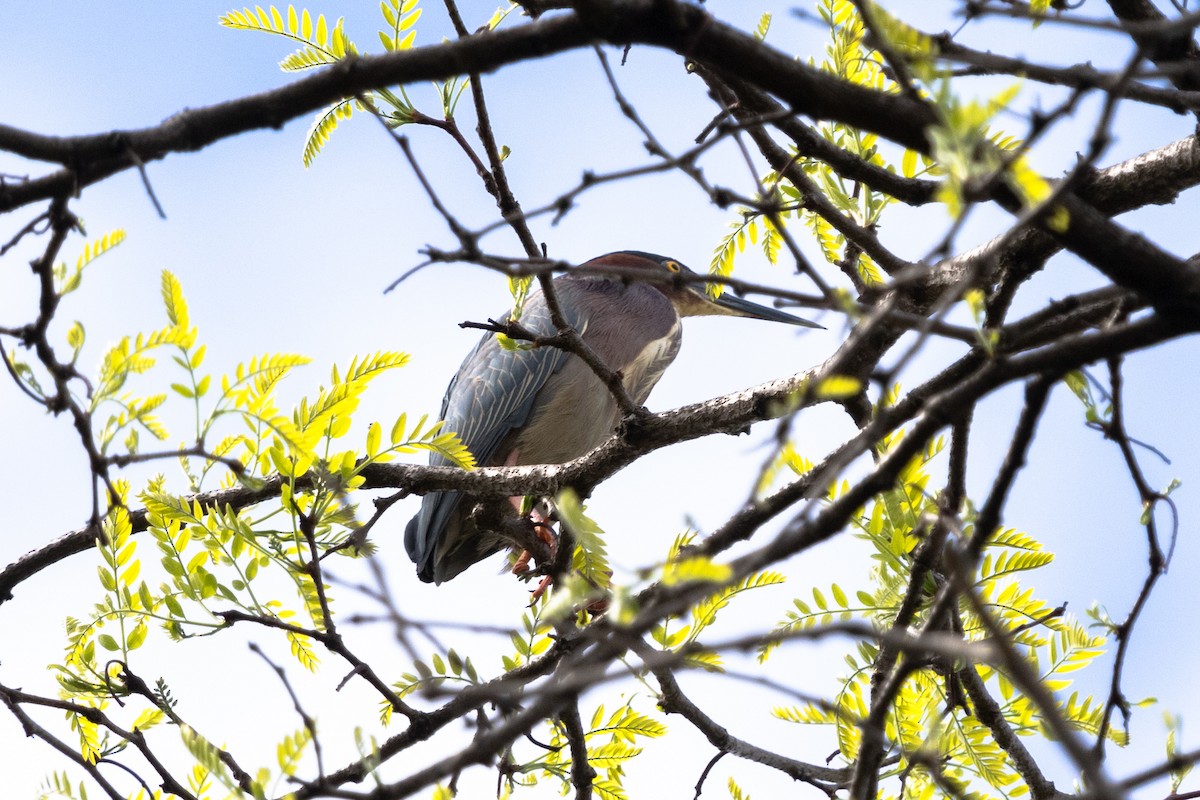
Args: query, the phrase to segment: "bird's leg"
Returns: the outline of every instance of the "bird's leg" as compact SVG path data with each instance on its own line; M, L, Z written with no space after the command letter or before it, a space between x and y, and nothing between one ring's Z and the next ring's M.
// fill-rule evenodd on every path
M557 553L558 541L548 519L535 507L529 507L528 517L532 525L534 535L547 546L549 553L548 563L552 563ZM524 549L512 567L512 573L521 576L528 575L531 571L529 566L533 555L530 550ZM552 582L552 576L546 574L531 595L531 604L538 601ZM518 514L524 516L526 497L514 496L509 498ZM513 466L517 464L520 451L514 450L505 460L505 466Z
M541 541L546 544L549 551L549 557L545 563L549 564L553 563L557 553L558 541L549 522L537 509L533 508L529 512L529 518L533 528L534 535ZM536 604L551 584L553 580L552 575L544 575L536 588L531 594L531 605ZM513 572L517 574L525 574L529 572L530 551L524 550L513 567Z
M549 561L553 560L557 552L558 542L549 520L535 508L529 511L528 516L533 528L534 535L542 542L546 544L549 551ZM533 554L530 550L524 549L512 567L513 574L522 575L528 573ZM519 514L523 511L523 497L511 497L510 500Z
M557 551L557 538L554 533L549 520L534 507L528 510L528 516L533 526L534 535L542 542L546 544L549 551L549 561L553 561ZM530 550L524 549L512 567L512 573L518 575L524 575L528 573L533 554ZM525 496L513 496L508 499L519 515L525 516ZM519 458L519 451L515 450L505 459L504 466L516 466ZM540 586L535 595L536 600L544 590L544 586Z
M534 606L553 582L553 577L550 575L546 575L541 580L537 588L530 594L530 607Z

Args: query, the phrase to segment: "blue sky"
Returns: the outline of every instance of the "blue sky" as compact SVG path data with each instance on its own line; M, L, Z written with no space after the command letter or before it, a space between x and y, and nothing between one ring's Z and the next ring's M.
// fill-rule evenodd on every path
M158 271L167 268L180 277L215 373L263 352L292 351L311 356L314 364L288 382L293 398L314 391L334 364L375 350L405 349L414 362L377 385L359 411L361 421L436 412L445 384L476 337L456 323L496 316L509 302L503 278L469 266L439 266L422 271L388 295L382 289L420 259L420 247L453 245L442 221L432 213L399 152L372 120L358 117L338 131L311 170L300 163L307 119L148 165L149 177L168 217L160 221L133 172L88 189L74 206L93 236L124 227L128 242L90 269L82 289L63 305L60 330L82 318L89 337L80 363L93 365L120 335L162 326ZM0 51L0 102L5 123L49 134L92 133L154 124L177 111L271 88L289 80L274 65L289 49L272 37L222 29L215 21L229 7L208 2L67 4L7 0L5 8L6 47ZM1006 524L1028 531L1059 556L1038 583L1043 596L1080 614L1096 600L1123 617L1146 559L1137 499L1114 446L1083 426L1082 407L1062 388L1056 393L1006 513ZM1125 686L1130 697L1159 696L1162 707L1196 719L1200 698L1186 677L1199 654L1189 620L1200 599L1187 567L1200 555L1189 532L1200 513L1196 366L1200 348L1194 340L1135 355L1127 361L1129 430L1171 456L1171 466L1143 456L1153 485L1180 477L1181 534L1173 566L1139 625ZM618 113L592 54L584 52L527 65L484 79L499 140L510 146L509 177L527 210L573 186L584 169L602 171L644 162L639 133ZM620 572L661 556L682 527L714 528L745 498L773 427L763 424L749 437L713 437L652 455L598 489L590 510L609 532L609 550ZM665 174L592 191L557 227L538 219L534 231L555 256L579 261L617 248L662 251L702 270L733 213L714 209L686 178ZM66 420L44 417L10 386L0 387L0 564L82 524L90 508L85 461ZM648 401L654 411L694 402L807 368L825 359L846 333L833 318L824 333L740 320L688 320L682 354ZM27 583L0 614L0 681L52 693L44 666L60 656L62 618L80 612L98 596L92 565L76 560ZM439 589L417 583L400 544L400 532L417 501L396 508L377 538L401 608L419 616L513 623L526 588L484 566ZM225 730L272 679L241 648L192 643L151 650L148 674L182 653L200 668L179 680L179 694L209 730ZM675 56L639 47L616 74L623 88L667 146L682 151L711 115L700 81L684 73ZM854 586L868 570L862 547L844 537L786 563L789 584L746 601L747 618L763 625L781 617L792 598L836 580ZM437 130L409 130L418 157L455 213L470 226L491 222L496 213L465 160ZM1021 398L1017 387L987 400L976 417L969 488L980 500L1007 446ZM763 9L777 12L770 42L803 56L821 57L822 32L780 4L708 0L713 13L750 28ZM14 719L0 716L0 747L11 797L30 797L46 772L64 764L22 737ZM1117 137L1104 165L1192 132L1187 117L1132 110L1119 114ZM1125 222L1185 257L1195 250L1192 195L1171 207L1128 216ZM715 714L741 736L800 737L795 728L771 721L761 692L713 698ZM949 219L927 209L886 216L881 234L902 256L919 257L943 233ZM1090 268L1061 256L1021 294L1025 309L1102 282ZM778 668L805 688L829 691L841 643L791 649ZM36 252L27 245L4 260L0 325L27 320L36 288L23 266ZM1078 116L1034 152L1035 164L1053 174L1084 146L1097 106L1085 103ZM829 409L816 409L798 423L798 447L815 460L852 432L848 420ZM1162 751L1160 712L1152 708L1136 717L1134 746L1113 758L1117 774L1152 763ZM1056 62L1118 66L1127 52L1078 34L1055 46ZM312 10L346 15L348 32L365 50L377 49L375 3L312 6ZM1004 23L983 45L1044 58L1040 43L1057 31ZM746 187L749 181L735 151L725 147L704 163L712 179ZM779 779L726 759L714 779L731 770L751 793L767 796ZM358 692L329 708L332 731L363 723L341 708L374 709L369 696ZM745 277L794 288L790 271L745 258ZM435 42L448 33L437 3L428 2L417 44ZM701 769L710 753L690 731L670 756ZM362 629L358 645L384 659L397 657L386 630ZM958 239L966 247L993 235L1005 218L984 213ZM937 345L901 377L906 386L916 385L951 347ZM634 787L655 787L654 763L645 758L630 770ZM36 174L43 168L0 156L0 173ZM484 243L492 250L519 252L512 236L501 231ZM314 696L341 680L333 666L311 682ZM1054 94L1029 85L1024 103L1051 106ZM891 3L896 13L932 14L932 3ZM796 739L800 753L824 753L829 739ZM490 4L463 3L473 25L490 16ZM1079 681L1091 691L1103 692L1105 673L1099 668ZM0 220L0 240L26 220L20 213ZM432 89L416 87L417 106L436 111ZM74 239L63 253L71 261L82 243ZM706 677L693 678L698 693L709 691ZM485 654L505 643L478 642ZM932 30L956 24L929 19ZM347 591L346 605L366 604Z

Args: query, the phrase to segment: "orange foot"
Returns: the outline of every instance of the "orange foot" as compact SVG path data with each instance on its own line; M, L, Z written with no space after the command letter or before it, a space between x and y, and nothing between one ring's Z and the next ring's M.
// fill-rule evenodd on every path
M531 514L535 534L539 540L546 544L549 550L551 561L556 556L558 543L557 538L549 524L538 512L534 510ZM529 571L529 565L533 554L527 550L523 550L511 569L513 574L524 575ZM540 592L534 599L540 597Z
M552 576L546 575L541 580L537 588L531 593L530 600L530 607L534 606L541 598L547 589L549 588L553 581Z
M558 541L548 523L541 519L540 515L535 510L533 514L534 520L534 532L538 539L547 545L550 553L550 560L553 561L557 553ZM538 602L552 583L552 578L549 574L542 578L537 587L531 594L531 606ZM513 568L513 573L522 574L527 571L532 554L528 551L523 551Z

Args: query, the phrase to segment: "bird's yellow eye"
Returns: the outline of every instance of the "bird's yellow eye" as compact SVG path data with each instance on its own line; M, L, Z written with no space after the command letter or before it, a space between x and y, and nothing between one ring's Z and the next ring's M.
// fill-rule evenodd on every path
M676 261L672 260L668 260L663 262L663 266L669 271L676 273L681 272L681 265Z

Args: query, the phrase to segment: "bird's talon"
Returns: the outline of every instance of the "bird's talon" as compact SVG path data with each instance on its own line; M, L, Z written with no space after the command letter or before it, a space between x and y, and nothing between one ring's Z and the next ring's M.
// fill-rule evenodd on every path
M534 606L541 598L552 583L552 576L546 575L548 576L543 577L537 588L531 593L531 600L530 607Z

